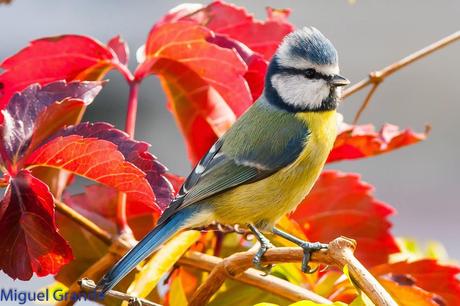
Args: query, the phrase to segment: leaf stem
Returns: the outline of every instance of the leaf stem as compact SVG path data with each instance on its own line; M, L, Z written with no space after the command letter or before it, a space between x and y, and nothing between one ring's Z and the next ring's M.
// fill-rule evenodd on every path
M133 80L129 82L129 88L130 86L129 94L127 110L127 114L125 126L125 130L129 135L132 139L134 137L137 111L138 97L139 85L140 85L139 81L135 80Z
M134 138L136 122L138 99L138 95L140 83L138 80L134 80L134 78L130 74L131 79L128 80L129 86L129 96L128 100L126 120L125 125L125 132L132 138ZM126 208L126 194L122 193L118 193L116 220L119 233L132 233L127 221Z
M122 192L118 192L117 200L116 223L119 235L120 234L132 234L132 232L128 224L126 210L126 194Z
M128 83L132 82L134 80L134 76L128 68L127 66L121 63L119 63L114 67L118 70Z

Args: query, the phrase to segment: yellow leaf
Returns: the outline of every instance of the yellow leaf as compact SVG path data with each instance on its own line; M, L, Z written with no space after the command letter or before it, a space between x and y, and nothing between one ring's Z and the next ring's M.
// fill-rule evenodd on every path
M184 289L182 285L181 279L178 277L173 280L173 281L171 285L169 296L169 303L170 305L179 306L186 306L189 304L188 303Z
M349 306L374 306L374 305L370 299L366 296L367 295L362 294L356 297Z
M426 256L429 258L440 260L446 260L448 259L447 252L444 246L440 242L434 241L429 241L427 244L426 252Z
M416 286L404 286L392 281L381 278L380 277L379 281L386 290L393 296L397 303L401 306L409 306L413 305L422 306L433 306L438 305L434 299L434 294L426 291Z
M127 294L143 298L147 296L156 286L163 274L170 270L173 266L188 249L191 246L200 238L200 231L186 231L180 233L162 247L141 269L141 271L136 274L134 280L129 287L127 291Z
M301 301L288 305L291 306L314 306L323 305L340 306L345 306L348 305L342 302L335 302L331 304L319 304L312 301L308 301L304 300L305 301Z

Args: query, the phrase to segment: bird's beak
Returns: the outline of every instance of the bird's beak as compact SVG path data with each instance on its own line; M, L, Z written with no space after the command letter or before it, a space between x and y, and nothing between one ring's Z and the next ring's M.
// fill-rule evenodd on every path
M345 86L350 84L350 81L344 77L340 75L336 74L336 76L335 74L331 80L330 79L330 84L337 87Z

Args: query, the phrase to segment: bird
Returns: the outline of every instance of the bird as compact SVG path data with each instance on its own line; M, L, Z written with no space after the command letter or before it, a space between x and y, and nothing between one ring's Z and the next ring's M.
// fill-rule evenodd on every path
M304 241L279 229L275 226L281 217L294 210L309 193L320 174L334 143L337 132L337 108L342 88L351 82L339 74L338 55L334 45L315 27L303 27L285 36L269 63L265 77L265 87L261 96L232 126L225 134L218 139L194 168L183 184L175 198L161 216L156 226L114 265L97 284L97 291L104 293L111 289L135 267L179 231L189 228L202 227L215 222L228 225L236 224L246 225L260 243L253 260L254 265L263 271L271 268L262 264L263 255L272 245L264 233L271 233L282 237L302 247L304 251L302 266L303 272L312 272L308 264L312 252L328 247L324 244Z

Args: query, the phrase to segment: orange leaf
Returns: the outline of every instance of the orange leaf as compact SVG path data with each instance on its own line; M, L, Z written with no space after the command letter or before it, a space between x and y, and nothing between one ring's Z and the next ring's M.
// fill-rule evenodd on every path
M372 268L371 271L382 283L390 292L396 300L404 305L415 305L413 304L403 303L403 301L408 301L408 297L417 295L422 296L431 301L433 305L460 305L460 281L458 277L460 272L460 267L449 265L443 265L432 259L425 259L412 262L408 262L404 261L391 264L383 264Z

